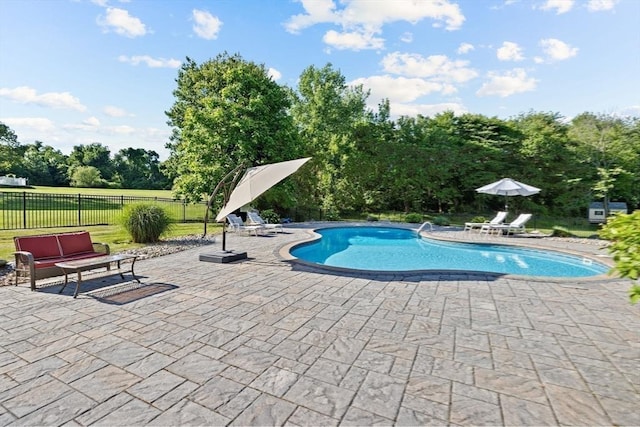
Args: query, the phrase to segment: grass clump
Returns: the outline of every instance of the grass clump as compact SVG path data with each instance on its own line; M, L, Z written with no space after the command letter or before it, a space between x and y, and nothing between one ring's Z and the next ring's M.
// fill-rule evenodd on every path
M418 223L422 222L423 218L423 215L418 213L409 213L405 215L405 222L408 223Z
M553 226L552 229L552 236L555 237L574 237L575 235L569 231L569 229L565 227L559 226Z
M160 236L169 229L171 224L169 214L161 207L156 205L144 203L125 205L121 218L121 224L131 236L134 242L139 243L153 243L159 241Z

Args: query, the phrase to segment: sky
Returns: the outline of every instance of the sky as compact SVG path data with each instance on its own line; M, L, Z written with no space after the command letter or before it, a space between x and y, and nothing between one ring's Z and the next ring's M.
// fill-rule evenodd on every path
M371 91L367 102L374 111L381 100L389 98L392 118L421 114L428 117L447 110L507 119L528 112L554 112L569 120L582 112L640 117L640 0L194 0L0 0L0 121L13 129L22 145L40 141L69 155L75 145L100 143L110 148L112 155L127 147L155 150L163 161L171 154L165 147L171 133L165 112L171 108L179 69L186 56L201 64L225 52L265 66L276 83L295 88L302 72L311 65L320 68L330 63L348 82Z

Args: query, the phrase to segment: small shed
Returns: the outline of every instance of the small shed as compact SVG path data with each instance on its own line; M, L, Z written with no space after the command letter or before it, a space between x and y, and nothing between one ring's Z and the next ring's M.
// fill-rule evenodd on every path
M606 222L606 217L603 202L592 202L589 206L588 219L590 223L602 223ZM628 213L627 203L623 202L609 202L609 214L611 215L617 213Z

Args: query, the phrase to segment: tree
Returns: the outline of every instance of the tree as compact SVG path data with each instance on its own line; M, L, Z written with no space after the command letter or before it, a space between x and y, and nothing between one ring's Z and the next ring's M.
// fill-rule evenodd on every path
M603 199L605 212L609 213L609 201L613 198L627 198L636 203L640 200L640 179L637 173L640 162L640 142L637 119L625 119L613 116L599 115L591 113L584 113L574 118L571 123L570 135L577 143L576 151L577 159L589 167L589 174L587 178L595 196Z
M299 130L301 138L305 143L305 155L313 157L307 170L306 179L316 183L311 203L319 204L327 213L336 212L340 209L349 208L351 186L344 174L344 169L353 153L354 133L358 125L367 119L366 100L369 94L360 87L348 87L344 77L339 71L333 69L330 63L321 69L311 66L304 70L299 80L297 92L293 93L293 104L291 110L296 126Z
M199 65L188 57L178 73L177 87L174 91L175 101L170 110L166 112L173 130L171 141L167 146L171 151L170 165L174 167L177 173L174 190L190 201L198 201L212 190L222 177L241 162L249 166L293 159L299 156L297 139L291 118L288 114L290 103L287 92L270 78L265 67L242 59L238 54L230 56L226 52Z
M35 185L56 186L60 186L68 184L67 169L67 157L57 150L49 146L45 146L41 141L36 141L32 144L28 145L27 144L23 159L23 165L26 177L29 179L29 183Z
M2 122L0 122L0 175L14 174L18 176L23 176L22 160L24 153L25 147L21 146L15 133L15 132Z
M74 169L71 178L71 187L89 187L94 188L105 187L107 183L100 175L100 171L96 168L92 166L79 166Z
M92 166L99 170L101 177L108 181L112 179L113 173L114 171L109 148L99 143L93 143L91 144L74 146L69 158L69 173L71 178L77 166Z
M119 183L122 188L147 189L158 189L165 188L166 184L166 178L161 172L159 166L159 155L155 151L142 149L130 148L126 148L119 151L114 157L113 161L115 173L115 178Z

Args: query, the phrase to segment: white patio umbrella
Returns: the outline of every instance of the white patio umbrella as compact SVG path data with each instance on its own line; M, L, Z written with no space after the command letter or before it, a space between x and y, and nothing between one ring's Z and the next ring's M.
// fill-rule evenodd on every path
M476 189L477 192L481 193L497 195L504 195L505 197L505 210L508 210L507 198L506 197L519 195L522 196L528 196L536 194L540 192L540 189L509 178L503 178L503 179Z
M217 215L216 222L220 222L224 221L227 215L248 204L269 189L296 171L311 158L303 158L294 160L252 167L248 169L233 190L225 204Z

